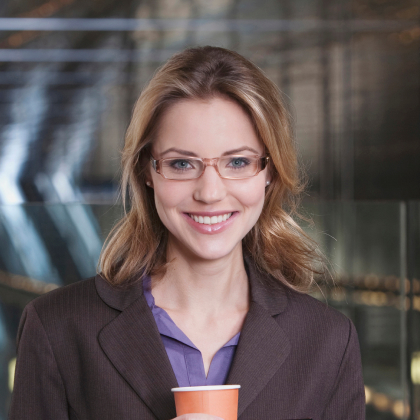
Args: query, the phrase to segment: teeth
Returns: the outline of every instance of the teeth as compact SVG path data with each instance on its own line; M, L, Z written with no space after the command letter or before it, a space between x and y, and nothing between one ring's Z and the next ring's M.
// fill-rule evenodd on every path
M212 216L211 218L207 216L202 216L190 215L191 218L196 222L201 224L205 224L212 225L217 223L221 223L222 221L226 221L232 214L233 213L229 213L227 214L216 216Z

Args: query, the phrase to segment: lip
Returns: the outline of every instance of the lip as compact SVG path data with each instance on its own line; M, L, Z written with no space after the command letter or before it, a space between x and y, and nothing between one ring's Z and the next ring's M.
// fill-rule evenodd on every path
M207 216L208 214L210 217L227 213L213 212L214 213L206 212L201 213L181 213L186 220L189 225L195 230L200 233L207 234L215 234L220 233L224 231L229 228L236 218L240 212L233 212L230 218L225 221L211 225L203 224L194 221L188 214Z

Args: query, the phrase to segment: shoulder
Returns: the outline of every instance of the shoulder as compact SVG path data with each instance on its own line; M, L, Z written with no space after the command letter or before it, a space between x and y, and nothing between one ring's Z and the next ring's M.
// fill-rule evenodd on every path
M53 290L32 300L25 308L22 318L27 317L38 317L43 326L47 329L51 328L55 329L64 328L72 326L78 326L82 327L88 323L91 324L100 319L111 319L115 314L115 310L106 305L98 294L95 282L95 277L91 277Z
M30 304L40 313L44 312L45 310L52 311L58 311L64 308L69 309L73 307L74 308L87 304L89 300L94 299L96 294L97 296L95 285L95 276L87 279L83 280L64 286L58 288L48 292L32 300Z
M329 305L326 301L322 301L315 298L308 294L296 292L292 290L287 290L288 302L288 310L292 312L297 312L300 314L300 318L305 322L316 323L322 322L328 325L348 325L349 319L342 313Z
M318 343L320 342L334 344L335 348L346 348L350 340L357 336L353 323L350 319L327 303L316 299L310 295L287 290L288 304L283 319L284 323L283 327L290 330L291 334L297 338L299 331L305 339Z
M287 286L287 281L281 282L266 272L258 268L255 263L251 258L246 258L245 261L251 288L251 300L257 303L268 311L270 315L274 316L284 329L289 330L293 336L297 336L296 332L301 332L300 336L323 336L340 333L348 336L351 325L350 321L345 315L334 309L326 303L322 302L307 294L298 292Z

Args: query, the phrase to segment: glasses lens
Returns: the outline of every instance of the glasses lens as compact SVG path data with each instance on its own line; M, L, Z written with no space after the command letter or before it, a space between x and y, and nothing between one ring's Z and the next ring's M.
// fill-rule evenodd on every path
M189 158L185 159L181 158L162 159L161 167L161 171L164 176L169 179L178 179L178 180L198 178L201 174L203 169L203 163L199 160Z
M255 157L247 156L228 156L220 159L219 162L219 171L221 176L231 178L242 178L251 177L255 175L258 171L259 165L259 159Z

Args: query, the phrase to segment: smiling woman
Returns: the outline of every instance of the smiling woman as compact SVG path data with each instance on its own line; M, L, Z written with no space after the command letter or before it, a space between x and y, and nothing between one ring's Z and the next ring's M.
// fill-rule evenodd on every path
M316 245L302 231L295 221L298 197L302 189L289 118L277 87L253 64L235 52L213 47L191 48L174 56L159 69L138 100L127 133L122 162L122 188L124 203L130 200L130 208L109 236L101 257L101 271L96 277L50 292L26 305L19 329L17 367L9 420L30 418L167 420L177 416L171 388L231 384L240 385L238 415L241 420L272 419L360 420L364 418L364 392L357 335L353 324L340 313L307 295L320 261ZM177 420L221 420L209 414L195 413L179 416Z
M323 265L316 246L303 232L294 220L299 196L303 189L292 136L290 117L277 87L254 65L237 53L214 47L205 47L185 51L171 58L155 75L138 100L127 134L123 157L122 193L129 189L132 206L126 217L110 236L108 244L102 255L101 263L102 273L113 284L125 283L139 272L162 273L166 270L168 258L167 244L170 234L161 217L157 217L157 195L145 189L150 169L149 159L183 156L210 158L245 152L270 158L268 168L254 179L229 181L220 181L222 185L232 185L237 192L244 191L248 194L269 174L271 184L266 191L257 188L256 194L264 192L261 213L244 237L243 248L251 253L257 265L276 279L299 291L308 291L313 282L314 275ZM186 185L160 179L159 185L166 185L167 190L174 191ZM157 171L167 179L167 162L163 161ZM221 204L209 206L204 210L218 211ZM200 181L188 185L200 185ZM140 231L132 230L135 225Z

